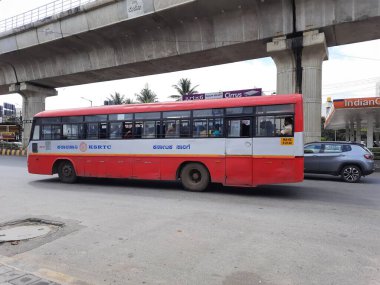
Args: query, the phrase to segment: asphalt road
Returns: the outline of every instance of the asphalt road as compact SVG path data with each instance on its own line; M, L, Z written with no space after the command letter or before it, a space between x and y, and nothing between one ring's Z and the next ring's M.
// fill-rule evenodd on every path
M346 184L333 177L310 177L302 183L259 187L253 189L221 188L205 193L184 192L177 183L170 183L98 179L86 179L74 185L61 184L56 177L27 174L25 158L0 156L0 223L23 218L36 217L65 222L69 230L55 239L43 239L38 242L28 242L30 247L26 249L15 245L10 253L0 249L0 262L30 272L38 272L40 276L70 284L256 284L357 284L380 285L380 173L376 173L363 179L361 184Z

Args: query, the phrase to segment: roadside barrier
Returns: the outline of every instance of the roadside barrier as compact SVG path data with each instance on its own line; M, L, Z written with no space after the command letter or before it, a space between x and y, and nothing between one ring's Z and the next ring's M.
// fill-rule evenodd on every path
M0 149L0 155L11 156L25 156L27 155L27 151L25 150L18 150L12 149L14 150L8 149Z

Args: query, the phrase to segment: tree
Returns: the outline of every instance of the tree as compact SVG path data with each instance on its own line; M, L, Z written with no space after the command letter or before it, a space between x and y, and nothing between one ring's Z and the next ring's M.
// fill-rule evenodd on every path
M157 96L149 87L147 83L144 88L141 90L139 94L135 94L137 102L142 103L150 103L157 102Z
M126 102L126 100L131 100L129 99L125 99L125 96L120 94L119 92L115 92L114 94L110 94L110 97L107 97L107 99L109 102L113 102L110 104L114 105L118 105L125 104Z
M197 85L193 87L191 85L191 80L186 78L181 78L177 84L172 86L179 94L180 95L172 95L168 97L172 99L176 99L176 101L178 101L182 100L182 96L184 95L197 93L198 92L194 89L200 85Z
M124 101L124 104L134 104L135 103L132 99L128 98L127 97Z

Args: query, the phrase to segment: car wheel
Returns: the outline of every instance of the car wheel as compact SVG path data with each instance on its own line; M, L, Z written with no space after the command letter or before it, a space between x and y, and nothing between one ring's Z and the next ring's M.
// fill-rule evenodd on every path
M185 189L191 191L196 191L198 192L205 191L208 185L209 185L210 179L209 173L206 167L198 163L188 163L190 164L185 165L182 170L180 175L181 181L182 184Z
M77 180L77 176L73 165L70 161L64 161L60 163L58 170L58 175L61 182L66 183L73 183Z
M350 183L355 183L360 181L362 175L361 171L359 167L355 165L347 165L346 167L345 165L341 171L341 176L343 180L344 181Z

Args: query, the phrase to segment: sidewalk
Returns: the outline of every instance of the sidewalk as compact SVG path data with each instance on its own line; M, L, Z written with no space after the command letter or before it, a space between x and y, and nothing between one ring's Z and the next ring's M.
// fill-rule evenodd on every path
M6 266L0 263L0 285L59 285L61 284L55 282L44 279L41 278L35 275L22 271L16 269L8 266Z

